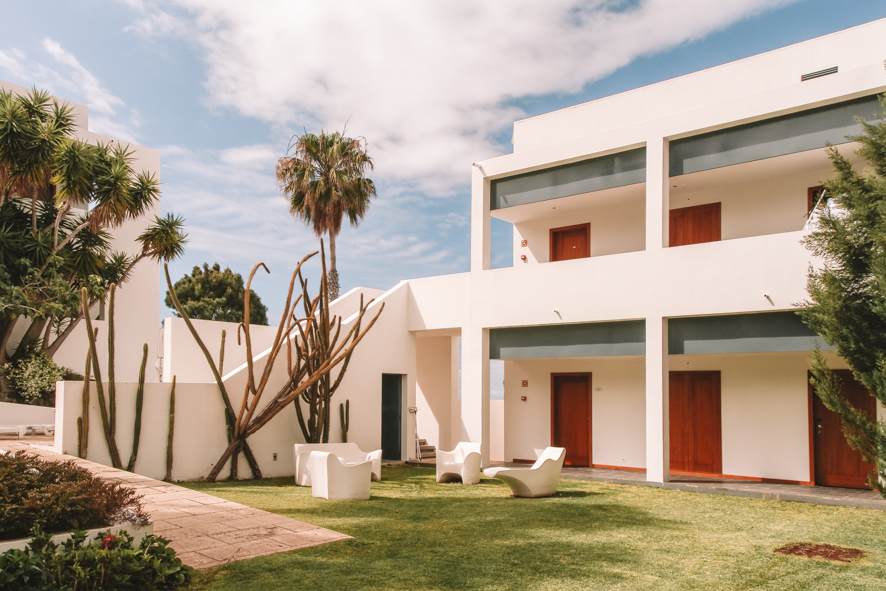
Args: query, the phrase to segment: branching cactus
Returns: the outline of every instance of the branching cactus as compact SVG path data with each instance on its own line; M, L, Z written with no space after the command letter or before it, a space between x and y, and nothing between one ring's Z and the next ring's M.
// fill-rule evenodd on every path
M237 479L236 459L242 451L249 462L254 476L260 478L260 472L246 440L291 404L295 403L299 423L307 442L328 442L330 398L342 380L354 349L372 327L383 310L384 304L366 326L362 322L371 302L364 304L361 296L359 312L350 329L342 336L340 317L330 317L325 256L321 259L322 269L319 295L313 299L308 295L307 284L301 273L302 265L317 252L302 258L292 275L282 317L261 374L257 377L254 366L250 328L249 297L252 278L260 267L268 268L261 262L253 268L246 285L244 301L244 320L238 329L238 340L242 329L245 339L247 371L245 388L238 413L234 414L220 371L177 298L166 265L164 269L170 297L202 351L212 371L226 408L234 420L227 419L229 430L233 425L233 433L228 446L207 476L207 481L215 481L223 468L231 459L231 479ZM268 401L262 400L276 360L285 346L287 353L288 380ZM302 396L309 399L309 417L305 419L300 403ZM299 319L294 311L304 297L305 316ZM296 279L301 283L302 294L292 300ZM329 373L339 367L337 378L332 380Z

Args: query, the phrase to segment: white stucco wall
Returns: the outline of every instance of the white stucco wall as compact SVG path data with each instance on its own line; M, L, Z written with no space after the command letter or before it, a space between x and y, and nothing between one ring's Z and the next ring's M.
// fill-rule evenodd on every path
M702 127L716 124L713 120L734 121L759 115L768 106L776 110L790 107L791 100L804 94L814 100L845 92L850 93L873 78L882 80L882 55L880 43L886 30L886 19L876 21L715 67L519 121L514 124L514 153L530 152L557 144L563 144L614 131L625 136L628 129L649 128L664 120L692 118L693 113L704 112L712 118L710 123L700 122ZM801 83L801 75L838 65L839 74Z
M173 480L197 480L206 476L227 446L224 412L220 396L214 384L176 384ZM166 471L166 453L168 432L170 383L149 383L145 385L140 444L134 472L162 480ZM297 442L298 428L294 411L290 405L255 435L248 439L264 477L294 475L293 444ZM61 453L77 455L77 418L81 416L82 400L82 382L59 382L57 390L55 450ZM120 382L117 386L117 443L124 466L128 463L132 448L134 427L136 383ZM94 383L91 392L88 460L110 466L110 458L103 432ZM246 461L241 454L239 462L239 475L242 479L251 477ZM232 402L239 403L238 392L231 391ZM226 478L229 472L225 467L219 477ZM277 461L273 460L273 453L277 453Z
M452 342L455 337L419 337L415 339L416 373L416 406L420 409L417 415L418 432L420 437L438 449L451 450L457 442L451 442L451 432L452 398L458 396L458 384L452 382L452 364L457 363L457 359L452 358Z
M163 370L161 381L170 383L174 374L180 383L206 383L215 382L205 357L187 327L183 319L175 317L166 317L163 322L162 332L163 356L162 364ZM238 323L201 320L192 320L193 325L211 354L214 362L218 364L221 339L221 332L225 330L225 354L222 374L242 365L246 359L246 349L245 338L241 330L240 345L237 341ZM253 352L256 356L271 346L278 330L278 326L249 325Z
M579 211L558 214L554 204L545 208L548 215L514 225L514 266L535 263L545 263L550 261L550 229L555 228L590 223L591 257L601 256L643 250L645 246L645 231L644 204L642 198L628 200L615 204L596 205L593 193L586 195L587 207ZM528 256L525 262L520 259L521 255ZM522 240L527 240L527 247L522 246Z
M535 460L545 448L551 445L551 373L592 373L592 463L601 465L638 468L645 467L645 438L644 389L645 369L643 357L604 357L600 358L509 360L505 363L504 454L507 461L514 459ZM528 380L528 387L522 387L522 380ZM527 400L521 401L523 395Z

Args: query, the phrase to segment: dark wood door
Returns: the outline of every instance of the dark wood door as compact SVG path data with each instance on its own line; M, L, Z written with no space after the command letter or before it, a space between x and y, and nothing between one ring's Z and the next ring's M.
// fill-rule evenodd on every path
M573 226L550 229L550 259L552 262L580 258L585 258L590 256L590 224L583 224Z
M671 372L669 384L670 466L672 473L706 474L718 475L722 473L721 415L720 372Z
M669 221L669 243L671 247L717 241L721 240L721 203L716 203L670 210Z
M864 461L860 453L849 446L843 433L839 415L825 407L810 385L809 390L812 401L812 425L814 448L815 485L820 485L858 488L867 488L866 481L868 474L874 470L874 466ZM876 400L853 376L849 370L835 370L843 385L842 394L853 406L866 413L873 420L876 416Z
M399 374L382 374L382 459L401 461L402 405L402 388L403 376Z
M573 466L589 466L591 459L591 374L552 374L552 445L556 447L564 447L566 451L565 464Z

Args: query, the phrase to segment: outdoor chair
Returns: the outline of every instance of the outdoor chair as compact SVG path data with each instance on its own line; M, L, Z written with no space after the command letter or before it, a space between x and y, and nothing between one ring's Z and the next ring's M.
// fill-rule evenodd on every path
M328 443L326 444L295 444L294 448L295 464L295 477L296 485L303 486L312 486L310 454L315 451L321 451L334 454L346 465L356 464L369 461L371 465L372 480L381 481L381 450L369 452L364 452L354 443Z
M362 463L349 465L341 462L335 454L321 451L312 451L310 456L312 487L312 496L329 500L362 500L370 498L372 461L366 461Z
M23 425L0 425L0 434L9 435L16 435L19 440L26 435L27 431L27 426Z
M484 475L490 478L498 478L507 484L511 490L512 496L521 497L541 497L550 496L556 493L559 480L565 456L565 448L557 447L548 447L530 468L488 468L484 471Z
M438 450L436 454L436 479L437 483L453 481L460 478L463 484L478 484L480 480L481 452L481 443L459 442L453 451L449 452Z

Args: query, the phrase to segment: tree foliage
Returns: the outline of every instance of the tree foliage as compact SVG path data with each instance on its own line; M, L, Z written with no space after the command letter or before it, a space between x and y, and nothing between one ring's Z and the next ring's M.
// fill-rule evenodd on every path
M128 280L136 264L143 259L171 260L181 255L186 240L182 219L170 214L155 218L153 224L136 239L141 246L135 254L112 251L110 231L149 212L159 200L159 181L154 175L133 170L134 155L130 147L112 143L92 145L76 139L74 118L70 107L54 100L45 92L35 90L24 96L0 89L0 365L6 361L9 339L18 320L30 321L23 343L39 342L44 352L51 357L80 320L79 290L86 287L93 303L102 300L111 283L122 284Z
M211 267L205 262L202 268L195 266L191 274L185 276L174 284L175 293L188 316L193 319L211 320L229 322L242 322L244 318L245 285L242 276L228 268L222 270L217 262ZM260 325L268 325L267 308L256 293L250 289L250 323ZM165 301L166 306L173 309L176 316L180 314L175 310L172 298L167 290Z
M347 216L352 226L357 226L367 211L371 197L377 194L373 181L365 177L366 171L375 167L367 152L365 139L345 137L346 131L327 134L324 130L318 135L307 133L296 138L292 156L281 157L276 167L278 185L288 199L292 215L310 225L318 237L328 233L330 242L330 269L328 275L330 298L335 299L339 294L339 278L336 265L335 239L341 229L343 218Z
M836 207L822 208L816 229L804 239L804 245L824 263L817 269L810 269L807 286L809 299L799 313L806 324L824 338L849 365L856 379L870 391L882 404L886 404L886 120L881 115L875 123L863 122L863 134L847 138L861 144L856 153L867 162L865 170L859 171L833 147L828 150L836 175L825 184L826 194ZM844 432L850 445L861 453L865 460L876 465L876 473L870 475L868 482L886 496L886 490L881 479L886 478L886 425L882 420L878 424L842 397L840 381L829 368L821 351L815 351L812 360L812 382L816 393L826 406L841 416ZM879 97L886 110L886 95Z

